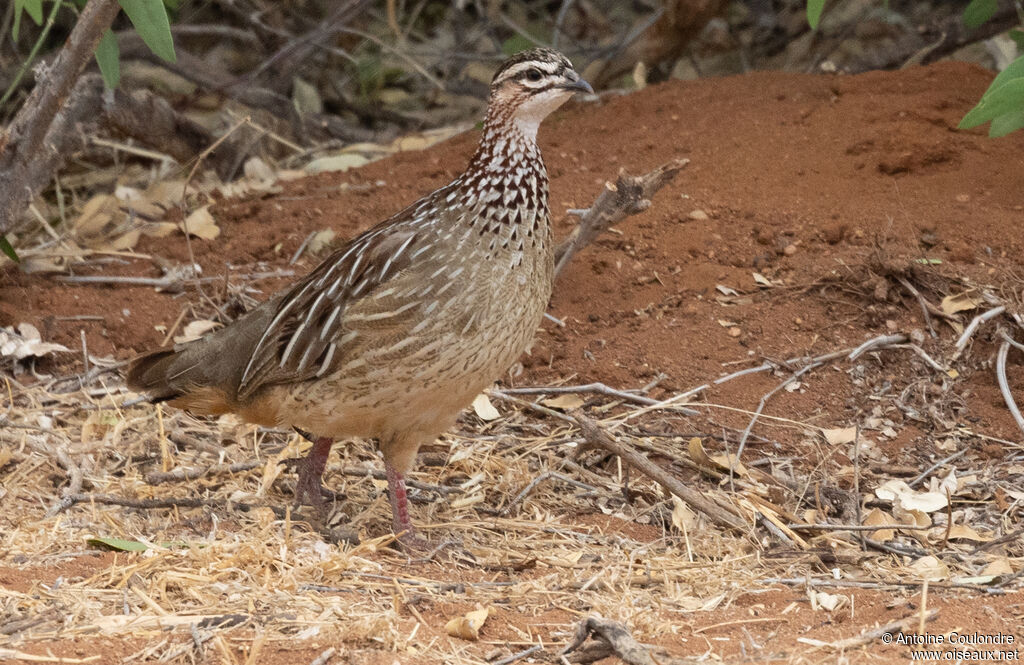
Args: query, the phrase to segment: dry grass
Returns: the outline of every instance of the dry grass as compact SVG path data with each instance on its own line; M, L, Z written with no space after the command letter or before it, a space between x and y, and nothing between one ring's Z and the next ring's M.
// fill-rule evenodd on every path
M0 493L4 587L0 591L0 655L40 653L35 647L100 636L130 637L139 647L128 661L191 662L207 652L250 663L276 647L340 645L350 654L393 654L414 662L484 662L541 643L551 658L572 636L576 622L596 614L625 624L639 640L673 648L693 616L729 607L739 596L785 583L805 587L813 608L828 587L911 588L935 572L934 588L958 587L980 594L1012 587L1024 561L1020 542L1010 538L991 547L949 531L952 525L972 526L984 541L1011 533L1020 521L1022 467L1010 459L985 466L965 455L952 508L925 515L892 512L894 525L921 518L929 525L896 531L881 552L860 537L881 538L879 532L805 529L808 523L850 524L858 518L850 507L874 498L869 490L886 481L886 470L837 462L816 424L774 416L759 416L756 431L803 452L803 463L747 454L731 481L715 453L735 450L743 424L729 430L713 419L727 412L745 422L756 414L727 405L697 403L701 416L682 418L682 399L656 406L631 404L611 395L501 399L501 417L486 422L469 411L456 430L425 450L413 492L414 517L429 537L458 541L457 556L441 553L433 562L413 561L390 546L389 510L378 457L370 445L355 440L336 447L326 480L341 496L328 519L290 508L294 476L281 462L302 455L307 442L291 432L261 430L226 417L214 422L133 400L109 373L73 393L48 392L46 382L30 386L5 378L7 413L0 434ZM584 441L578 428L557 409L581 406L602 428L739 517L749 526L740 533L716 527L613 456L592 450L576 455ZM479 643L446 636L444 622L478 605L496 610ZM103 537L144 543L148 549L92 559L90 539ZM701 446L684 433L695 430L724 433L729 443L705 437ZM769 628L772 618L739 614L736 622ZM357 533L361 543L330 542Z

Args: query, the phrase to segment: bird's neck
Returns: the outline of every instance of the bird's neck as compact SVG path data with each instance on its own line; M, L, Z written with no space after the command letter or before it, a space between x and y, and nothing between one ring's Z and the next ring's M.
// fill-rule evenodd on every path
M546 178L546 173L536 138L539 120L514 117L508 109L492 105L488 110L483 126L480 143L468 167L466 172L491 173L506 172L512 170L530 170Z
M550 245L550 230L548 206L548 177L536 140L536 128L526 127L510 118L490 111L485 122L479 146L464 174L456 181L455 190L449 196L476 213L465 217L471 226L480 230L476 236L493 251L511 251L510 258L516 266L526 249L547 249Z

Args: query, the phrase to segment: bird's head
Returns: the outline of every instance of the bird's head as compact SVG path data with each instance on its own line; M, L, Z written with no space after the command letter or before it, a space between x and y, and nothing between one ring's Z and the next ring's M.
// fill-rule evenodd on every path
M505 121L510 120L528 137L533 138L541 121L576 92L593 93L593 89L574 69L571 62L559 52L546 48L534 48L517 54L505 61L495 74L490 85L489 107L492 114L497 112Z

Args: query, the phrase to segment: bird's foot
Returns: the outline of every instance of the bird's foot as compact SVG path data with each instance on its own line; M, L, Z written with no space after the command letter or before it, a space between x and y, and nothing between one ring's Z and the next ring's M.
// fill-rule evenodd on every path
M311 474L303 474L300 467L300 473L295 489L295 506L310 506L318 510L323 510L327 504L338 500L338 494L326 488L322 483L319 478Z
M295 499L296 505L308 505L322 511L325 505L325 500L334 501L338 496L323 486L322 479L330 449L333 442L331 438L317 438L307 456L297 462L298 478L295 489Z
M433 561L442 553L446 554L445 558L461 562L475 562L475 558L463 549L459 541L449 540L433 542L420 535L411 522L408 511L408 500L404 476L386 462L385 468L389 485L389 496L393 513L392 527L398 543L403 551L410 556L410 561L416 563Z

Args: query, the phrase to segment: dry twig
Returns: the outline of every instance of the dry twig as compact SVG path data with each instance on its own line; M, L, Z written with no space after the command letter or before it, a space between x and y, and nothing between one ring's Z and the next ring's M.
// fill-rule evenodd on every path
M27 208L32 199L46 186L71 152L70 147L76 139L73 131L75 123L88 116L77 106L74 91L87 81L79 80L82 71L91 59L102 36L120 10L117 0L92 0L83 8L65 45L49 67L36 72L36 86L10 124L0 135L0 202L0 234L6 232Z
M737 514L685 485L676 478L638 452L617 441L594 422L578 411L574 411L571 415L579 427L589 446L604 450L618 456L630 466L651 478L716 524L723 527L736 530L744 530L748 526Z
M592 635L598 642L578 653L574 660L583 663L590 663L614 655L630 665L657 665L648 650L638 643L630 634L627 628L621 624L601 617L590 616L578 624L573 640L560 652L563 656L579 649Z
M570 235L556 250L555 256L556 266L556 275L560 274L574 254L597 238L605 231L627 217L646 211L651 205L650 198L673 179L677 173L689 163L689 159L677 159L663 165L645 175L637 177L627 175L624 170L620 171L615 185L609 182L590 208L579 212L581 219L577 226Z
M997 353L995 370L998 384L1004 400L1019 429L1024 433L1024 419L1017 405L1014 397L1009 385L1006 370L1007 359L1010 347L1014 340L1004 339Z

